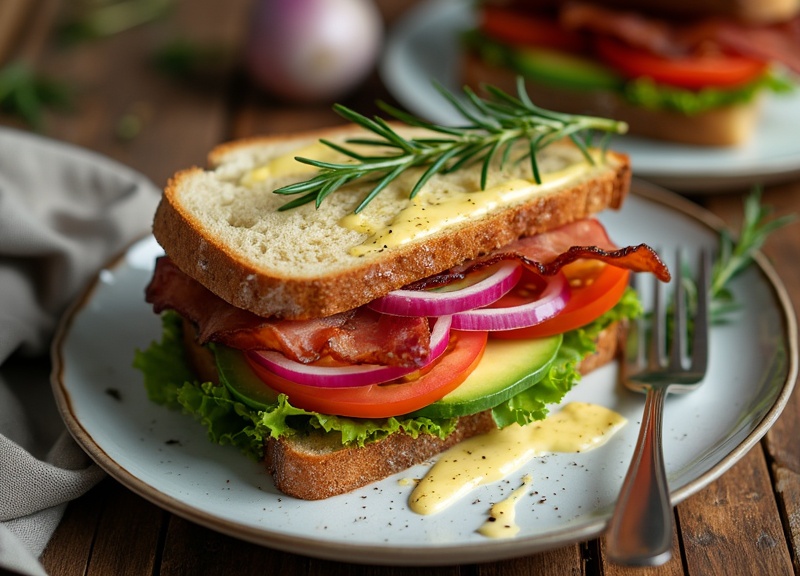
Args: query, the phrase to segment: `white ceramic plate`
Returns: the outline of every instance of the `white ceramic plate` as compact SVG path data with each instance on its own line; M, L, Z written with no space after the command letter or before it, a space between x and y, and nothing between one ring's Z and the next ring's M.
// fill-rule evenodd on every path
M160 506L196 522L246 540L297 553L333 559L378 564L459 564L519 556L596 537L605 526L633 450L644 397L623 391L616 383L616 366L608 366L587 377L569 395L568 400L592 401L626 415L630 423L604 447L586 454L560 454L539 458L506 482L485 487L442 515L423 517L410 512L406 505L411 488L400 484L400 478L421 477L428 467L420 466L354 492L319 502L300 501L278 494L262 467L240 455L234 448L209 444L202 428L187 417L147 401L140 374L131 367L134 348L146 348L152 340L160 338L160 321L142 299L159 247L150 236L132 246L123 257L100 271L93 286L65 317L54 344L53 390L70 432L101 466L124 485ZM669 396L664 423L666 463L673 500L677 504L724 472L766 433L786 403L796 376L795 318L785 292L764 258L737 280L732 288L743 307L733 323L713 329L710 371L703 387L689 396ZM637 181L623 211L604 214L603 219L620 244L648 242L671 255L678 240L689 246L716 246L716 224L707 213L678 197ZM525 471L532 474L538 496L530 495L517 505L520 536L507 540L489 540L475 532L486 517L488 506L516 487Z
M800 131L800 89L789 95L767 95L759 124L753 138L744 146L733 148L711 148L674 144L629 136L614 138L614 148L631 154L634 174L672 189L690 193L706 193L784 181L800 174L800 140L796 136ZM438 123L453 124L463 121L432 85L434 80L454 93L460 93L458 33L473 26L472 3L461 0L433 0L416 6L393 30L389 37L381 64L381 75L388 89L403 106L413 113Z

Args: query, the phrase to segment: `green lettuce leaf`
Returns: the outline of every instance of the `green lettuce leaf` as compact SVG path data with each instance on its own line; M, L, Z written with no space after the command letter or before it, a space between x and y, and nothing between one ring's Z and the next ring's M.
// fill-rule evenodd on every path
M173 409L179 409L192 416L206 428L211 441L219 444L235 446L252 458L259 459L263 456L263 447L266 439L292 435L316 429L341 435L342 443L362 446L401 431L414 437L428 433L445 439L455 428L458 419L405 418L367 419L348 418L317 413L293 407L285 395L280 395L276 404L268 410L254 410L235 399L224 386L198 381L192 371L183 349L181 319L176 313L167 312L162 315L162 339L151 343L147 349L135 351L133 366L143 373L145 389L150 400Z
M786 78L778 75L772 71L768 71L757 79L743 86L735 88L707 88L697 91L657 84L648 78L640 78L627 82L623 88L623 95L631 103L650 109L661 109L677 111L687 115L695 115L716 108L751 102L761 91L786 92L792 90L792 83Z

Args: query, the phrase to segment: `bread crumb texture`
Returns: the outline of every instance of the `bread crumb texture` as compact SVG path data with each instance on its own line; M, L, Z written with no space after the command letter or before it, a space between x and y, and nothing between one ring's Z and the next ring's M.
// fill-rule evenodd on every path
M342 141L353 133L351 128L288 138L262 138L234 142L216 148L209 157L211 170L191 169L177 173L168 184L154 221L154 234L169 255L182 270L231 303L264 316L295 318L328 315L366 303L388 291L500 247L522 235L536 233L620 204L630 177L628 158L611 152L591 165L573 144L566 142L551 145L537 156L545 184L536 186L523 151L515 151L501 167L498 155L482 192L480 163L430 179L413 200L408 197L423 169L408 170L378 195L357 216L353 213L375 183L359 181L327 196L318 210L313 202L284 212L278 208L295 197L274 194L276 188L313 177L316 169L293 159L296 155L341 163L347 159L318 142L321 137Z

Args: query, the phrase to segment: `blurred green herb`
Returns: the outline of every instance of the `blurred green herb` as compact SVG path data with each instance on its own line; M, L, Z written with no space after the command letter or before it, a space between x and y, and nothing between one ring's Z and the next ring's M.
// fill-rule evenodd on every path
M713 265L710 286L710 316L713 324L725 323L728 315L741 308L730 289L730 282L748 268L753 262L754 256L763 246L770 234L794 221L796 217L794 213L770 220L774 209L761 203L762 193L761 188L755 188L744 200L743 220L740 231L736 240L727 229L721 232L718 253ZM690 272L684 269L683 282L687 296L687 302L690 317L695 316L698 287Z
M212 77L229 65L231 61L231 52L218 44L204 44L185 38L175 38L156 51L152 57L153 64L161 72L176 78L187 80Z
M37 74L31 67L20 61L9 63L0 70L0 111L19 118L32 128L39 130L42 126L42 116L45 109L50 108L64 108L68 107L72 99L71 91L66 84Z
M711 309L712 319L720 320L729 312L738 308L729 287L731 281L751 265L755 253L761 249L770 234L794 221L796 216L791 214L778 218L770 219L774 209L761 203L762 190L758 187L745 198L742 224L738 239L734 239L729 232L723 231L720 240L719 253L713 268L711 283Z
M111 36L150 22L164 18L174 6L174 0L103 0L99 2L83 2L75 8L74 15L61 29L59 35L61 42L71 44L89 40Z

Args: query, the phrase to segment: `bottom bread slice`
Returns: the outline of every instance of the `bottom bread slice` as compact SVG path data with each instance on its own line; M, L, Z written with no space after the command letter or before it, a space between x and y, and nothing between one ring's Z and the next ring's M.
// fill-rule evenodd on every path
M271 439L267 442L265 459L268 471L272 474L275 485L281 492L294 497L307 500L319 500L351 491L421 463L461 441L478 434L487 432L495 427L490 410L460 418L456 430L445 439L422 433L415 438L403 433L396 433L383 440L361 447L343 447L337 435L322 433L299 437Z
M427 434L421 434L415 438L403 433L396 433L380 441L361 447L343 447L337 435L321 432L308 435L268 440L265 452L265 463L277 489L290 496L307 500L318 500L349 492L421 463L469 437L487 432L496 427L490 410L460 418L456 430L444 440ZM581 373L586 374L611 361L615 356L618 346L620 327L616 323L599 334L596 352L583 360L580 366Z

